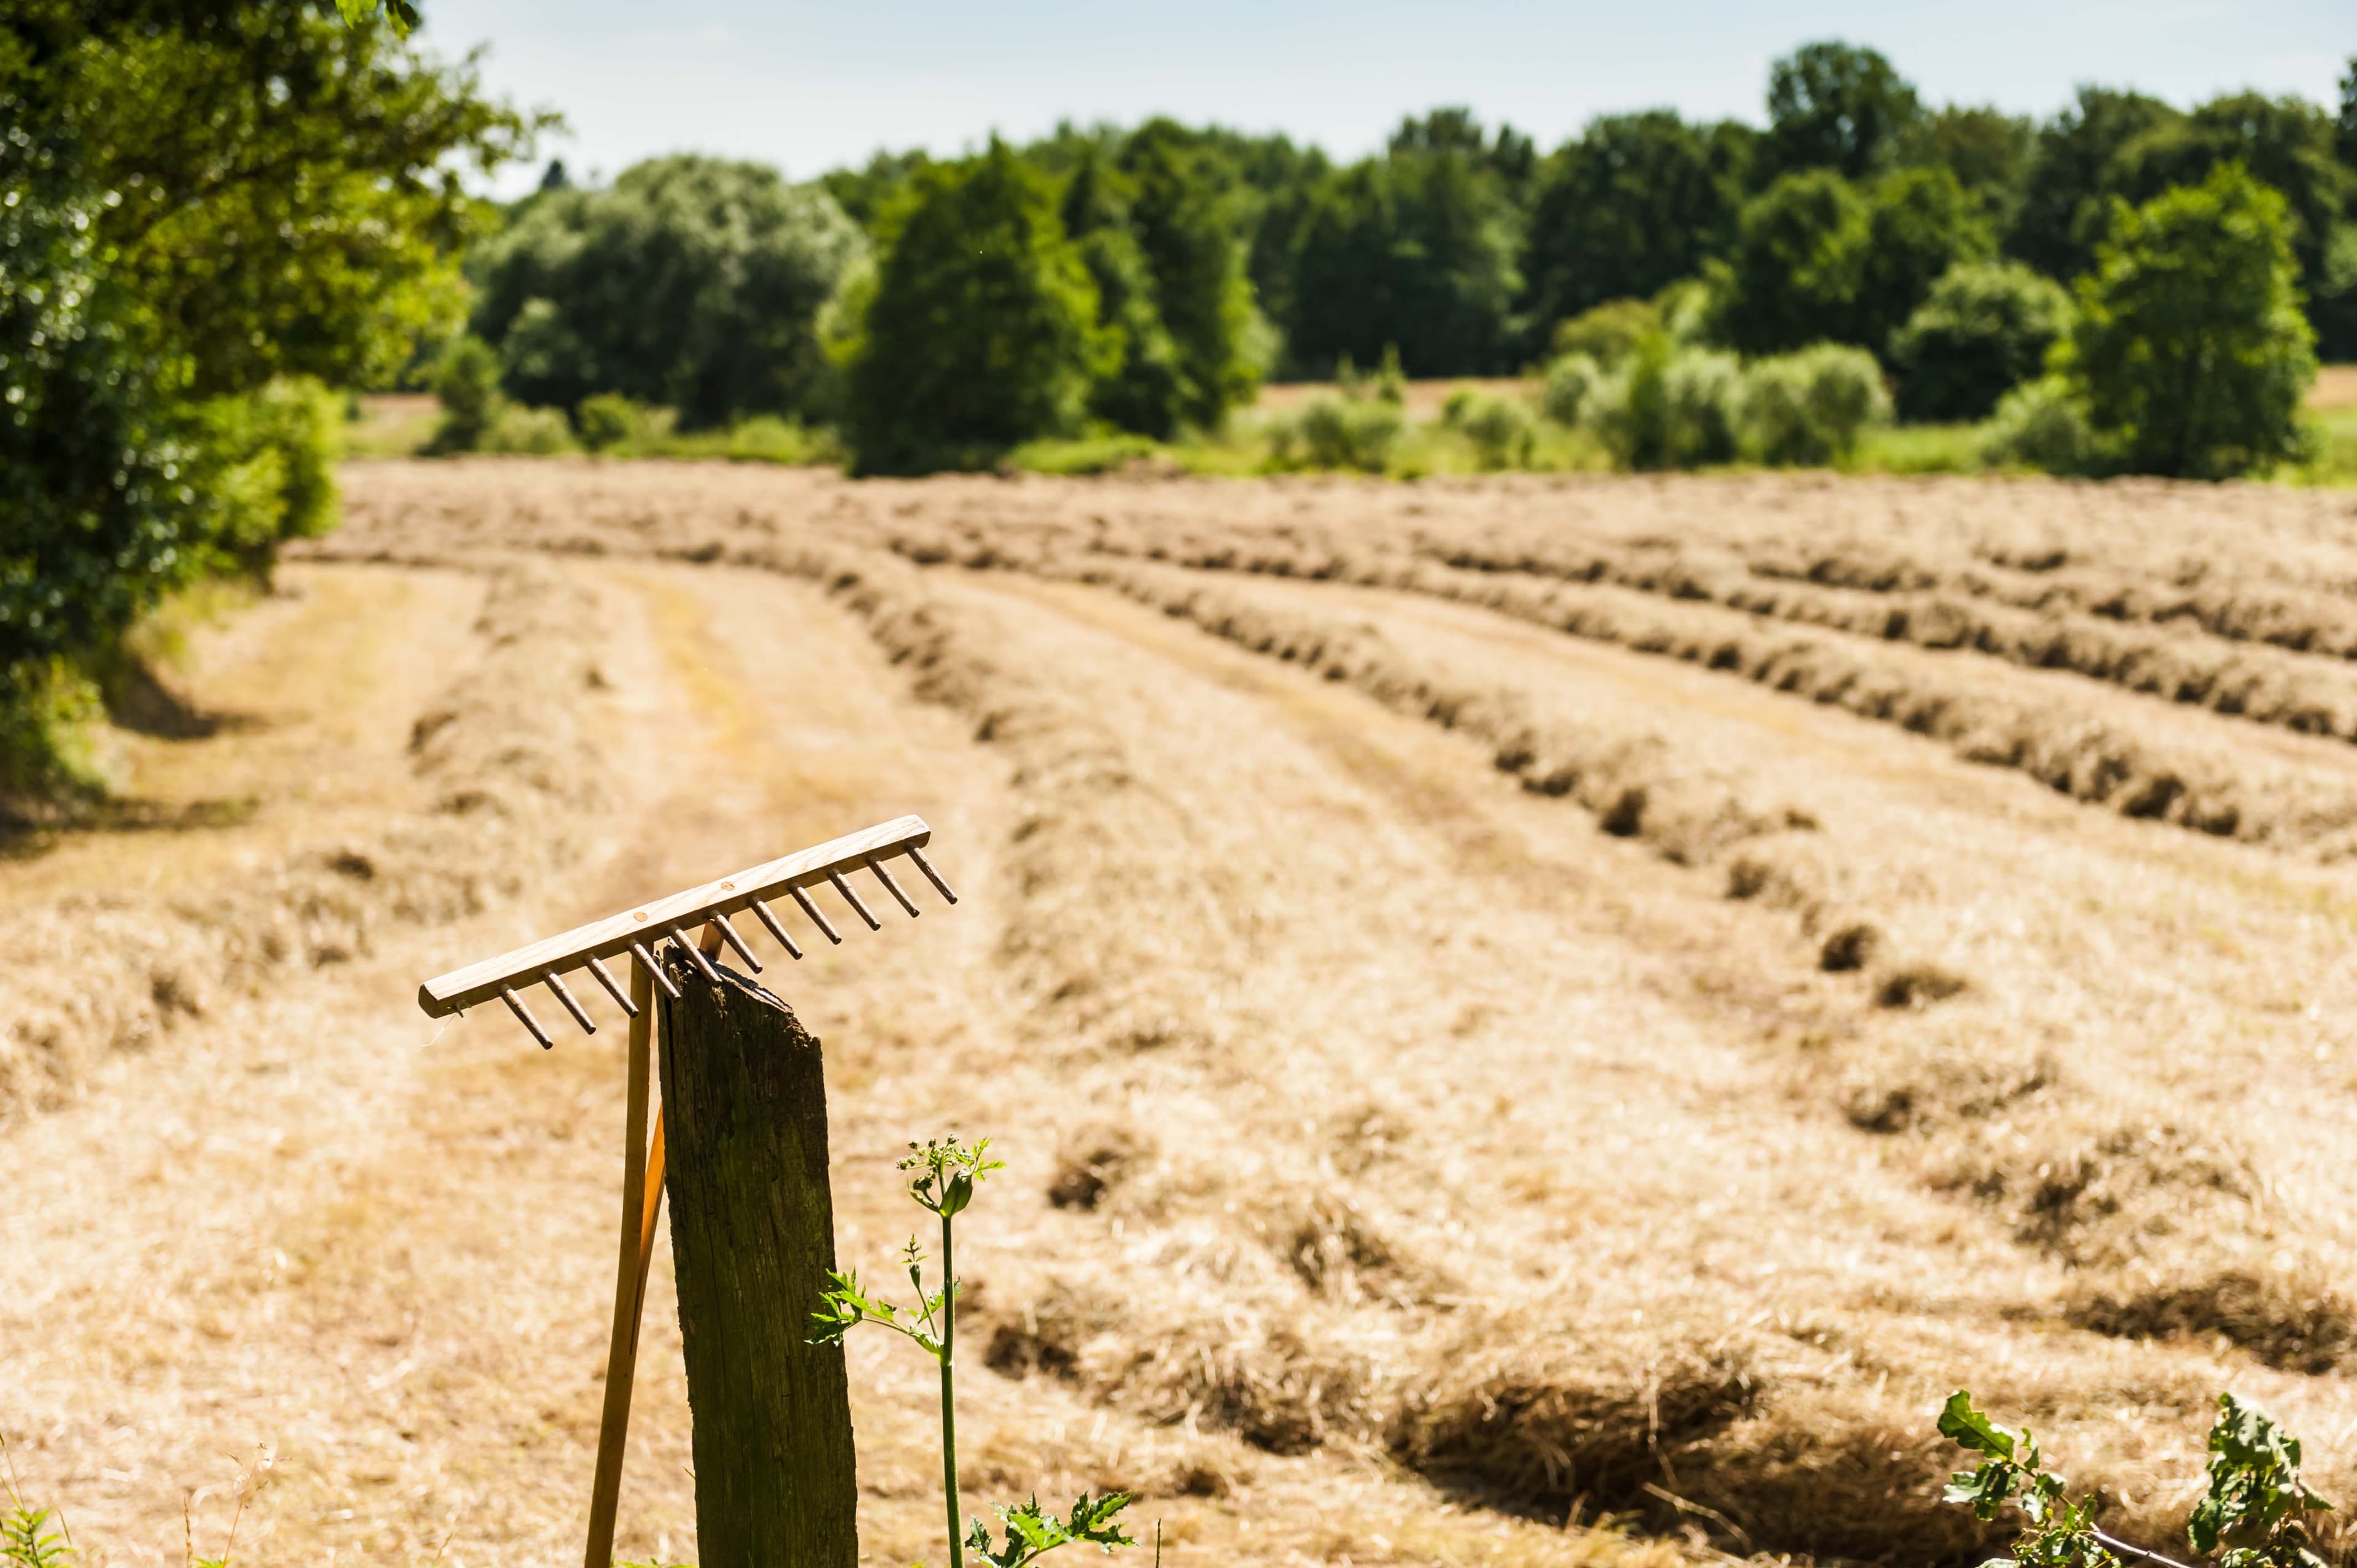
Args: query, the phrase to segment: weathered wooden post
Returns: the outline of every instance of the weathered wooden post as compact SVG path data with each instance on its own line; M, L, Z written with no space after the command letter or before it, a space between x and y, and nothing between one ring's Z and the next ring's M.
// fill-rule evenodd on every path
M853 1440L843 1347L810 1344L809 1321L834 1261L821 1047L782 1001L729 969L709 982L684 955L672 953L667 968L682 996L663 1005L662 1072L674 1269L691 1412L700 1561L705 1568L854 1568L857 1559Z
M440 976L419 987L419 1006L435 1018L500 1001L546 1049L554 1043L520 993L543 985L586 1033L597 1026L563 976L587 974L628 1017L623 1197L612 1337L585 1551L585 1568L610 1568L637 1344L660 1203L667 1187L673 1193L675 1252L696 1462L700 1554L706 1568L852 1568L856 1562L854 1456L841 1349L809 1346L810 1321L834 1256L820 1048L781 1001L714 961L725 944L755 973L762 967L728 917L748 911L794 960L803 952L770 902L790 898L830 944L844 940L811 895L829 888L869 930L882 926L845 877L865 871L912 918L920 910L883 863L903 856L949 904L957 897L922 854L931 830L910 815L796 853ZM659 1053L664 1107L649 1116L651 1062ZM605 965L609 958L634 965L628 994Z

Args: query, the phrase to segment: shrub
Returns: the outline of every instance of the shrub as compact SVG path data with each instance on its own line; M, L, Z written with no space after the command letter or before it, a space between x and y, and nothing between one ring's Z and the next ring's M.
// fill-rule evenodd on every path
M2022 384L2006 394L1998 404L1979 452L1983 461L1993 466L2030 467L2059 474L2092 474L2101 469L2096 441L2083 403L2068 383L2057 377L2046 377Z
M1663 316L1654 304L1631 297L1605 302L1556 325L1552 344L1555 355L1586 355L1608 370L1618 366L1645 338L1664 330Z
M1760 461L1778 466L1820 466L1852 456L1865 429L1889 418L1890 401L1875 358L1861 349L1824 342L1793 354L1757 360L1744 371L1738 421L1747 446Z
M813 430L796 422L771 415L760 415L741 422L729 431L725 454L733 461L752 461L795 465L838 461L843 455L829 431Z
M721 426L738 415L765 412L824 416L834 406L835 372L820 346L819 316L866 251L866 240L829 194L815 187L792 187L773 168L692 154L647 160L626 170L608 190L554 190L536 199L511 228L482 246L474 263L479 285L469 328L499 349L504 391L532 403L572 406L602 391L675 406L688 427Z
M1017 444L1076 428L1090 388L1120 346L1098 327L1098 295L1076 247L1067 239L1043 177L995 139L987 152L957 164L930 166L913 177L907 204L887 225L891 237L850 352L848 435L861 473L915 473L947 467L985 467Z
M1657 338L1640 349L1617 374L1604 379L1591 392L1585 424L1607 447L1618 467L1641 469L1693 467L1732 460L1737 454L1736 414L1742 371L1733 355L1695 348L1674 349L1666 338Z
M320 536L333 529L339 517L333 467L341 422L339 404L319 382L307 378L279 378L249 396L211 400L191 410L193 489L210 516L202 569L266 579L278 544L292 539Z
M1907 419L1928 422L1976 420L1987 417L2006 392L2038 374L2050 348L2071 323L2071 301L2061 286L2018 263L1962 263L1945 273L1892 341L1891 355L1900 377L1898 410Z
M1280 467L1292 467L1297 462L1312 467L1356 469L1372 473L1383 472L1405 425L1400 406L1381 398L1351 399L1325 394L1308 401L1293 418L1271 422L1272 459Z
M1472 443L1482 468L1494 470L1528 466L1535 441L1536 422L1527 403L1518 398L1474 393L1457 403L1449 423Z
M2213 478L2267 467L2299 452L2299 407L2317 369L2313 332L2300 312L2285 200L2231 163L2218 166L2201 186L2175 188L2136 209L2115 207L2111 236L2098 250L2097 271L2077 284L2079 317L2055 351L2054 365L2086 403L2092 427L2132 470L2169 476Z
M639 406L622 393L604 392L584 399L576 411L575 424L581 446L590 452L604 452L638 437L645 426Z
M479 449L493 453L545 456L577 450L570 427L561 411L551 408L534 408L517 403L502 403L484 436Z
M464 333L447 345L436 366L432 385L441 409L440 420L425 449L430 454L444 455L477 450L482 446L505 402L499 390L499 358L486 342Z
M1547 370L1541 396L1541 408L1546 416L1566 426L1578 425L1588 397L1604 376L1598 360L1586 353L1568 353L1557 359Z
M1731 354L1699 349L1684 349L1673 355L1663 371L1664 450L1670 465L1685 467L1732 461L1738 454L1737 415L1742 380L1740 362Z

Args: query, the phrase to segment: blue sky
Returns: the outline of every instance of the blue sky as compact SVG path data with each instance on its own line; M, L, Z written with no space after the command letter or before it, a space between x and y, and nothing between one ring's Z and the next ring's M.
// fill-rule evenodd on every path
M425 0L427 41L446 56L487 44L486 81L518 102L562 110L571 129L547 145L576 171L612 174L642 156L685 149L762 159L801 179L886 145L953 152L997 131L1017 139L1049 129L1058 119L1133 121L1156 113L1289 134L1346 156L1374 149L1402 113L1446 103L1468 103L1487 121L1509 120L1551 148L1596 113L1666 104L1695 116L1760 119L1769 61L1803 41L1835 37L1882 48L1932 102L1992 102L2016 112L2050 113L2080 81L2132 86L2182 103L2244 86L2334 102L2336 79L2357 47L2357 5L2349 0L1989 0L1761 5L1724 0L1543 5L1499 0L1412 5L1380 0L1195 0L1184 5L868 3L768 4L731 0Z

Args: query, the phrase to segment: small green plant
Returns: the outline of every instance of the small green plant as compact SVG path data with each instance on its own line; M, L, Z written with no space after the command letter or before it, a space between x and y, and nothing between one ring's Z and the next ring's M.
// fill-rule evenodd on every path
M910 1173L910 1198L939 1219L942 1285L929 1294L924 1283L925 1253L913 1235L901 1254L919 1303L907 1311L867 1293L855 1272L829 1272L831 1285L812 1318L814 1344L836 1344L858 1323L873 1322L908 1338L938 1361L950 1568L962 1568L967 1545L995 1568L1019 1568L1049 1550L1073 1542L1095 1544L1106 1551L1134 1543L1115 1519L1132 1499L1124 1493L1082 1494L1065 1520L1041 1509L1035 1498L1021 1506L996 1509L1005 1527L1004 1543L994 1547L987 1525L977 1517L961 1537L954 1414L954 1306L960 1285L953 1270L953 1219L970 1205L977 1184L1004 1165L988 1158L988 1138L966 1144L952 1137L914 1144L899 1168Z
M2188 1539L2195 1552L2216 1560L2216 1568L2324 1568L2308 1542L2306 1518L2332 1507L2300 1479L2301 1444L2263 1412L2224 1393L2208 1439L2208 1491L2188 1519ZM2033 1434L1998 1427L1974 1405L1970 1392L1960 1391L1947 1400L1938 1422L1939 1433L1983 1458L1975 1468L1952 1476L1943 1500L1969 1507L1979 1520L1993 1521L2009 1503L2029 1520L2009 1557L1992 1560L1982 1568L2119 1568L2123 1560L2180 1568L2188 1565L2108 1534L2096 1525L2094 1498L2070 1499L2064 1478L2048 1470Z
M5 1435L0 1434L0 1490L4 1490L7 1509L0 1515L0 1563L9 1568L62 1568L78 1554L61 1516L49 1509L33 1510L22 1493ZM55 1519L57 1530L48 1528Z

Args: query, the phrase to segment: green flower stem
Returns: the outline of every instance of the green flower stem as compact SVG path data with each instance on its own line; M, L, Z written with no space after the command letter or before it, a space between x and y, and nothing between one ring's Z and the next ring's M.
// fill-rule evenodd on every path
M963 1546L960 1529L960 1506L954 1431L953 1359L956 1282L952 1253L952 1216L945 1211L941 1216L943 1301L940 1355L942 1422L943 1436L943 1458L950 1568L963 1568Z

